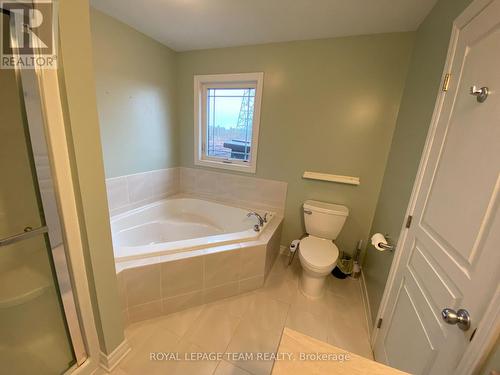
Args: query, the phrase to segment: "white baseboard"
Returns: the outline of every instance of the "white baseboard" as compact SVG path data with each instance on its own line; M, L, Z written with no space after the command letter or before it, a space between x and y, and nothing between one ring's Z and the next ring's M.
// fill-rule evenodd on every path
M368 331L370 339L371 339L373 330L373 324L370 305L369 300L366 284L366 282L363 271L361 269L361 275L360 279L361 283L362 300L363 302L366 319L366 322L368 327Z
M124 341L108 355L107 355L101 351L100 354L100 362L99 364L101 368L108 372L112 372L122 359L130 352L131 348L127 340L125 338Z

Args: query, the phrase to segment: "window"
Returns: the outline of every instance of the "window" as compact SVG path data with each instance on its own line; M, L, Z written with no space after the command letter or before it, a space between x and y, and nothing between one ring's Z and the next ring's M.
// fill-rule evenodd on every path
M255 173L256 167L261 98L262 94L263 73L246 73L240 74L206 75L194 77L195 101L195 164L219 168Z

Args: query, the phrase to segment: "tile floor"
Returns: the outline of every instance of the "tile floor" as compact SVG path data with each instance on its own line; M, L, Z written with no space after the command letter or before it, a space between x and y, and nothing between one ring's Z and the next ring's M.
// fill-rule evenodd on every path
M208 352L234 353L243 352L276 352L283 327L288 327L371 359L372 355L370 347L359 282L351 279L339 280L332 277L328 278L328 290L322 299L312 301L305 298L298 289L300 266L297 257L291 267L287 267L288 258L282 254L277 260L270 273L264 287L253 292L193 308L162 317L133 324L126 329L126 336L133 349L112 373L116 375L157 374L231 374L238 375L251 374L258 375L271 373L273 361L246 361L235 358L227 358L223 360L182 360L178 361L150 360L151 353L177 352L181 358L185 359L185 353Z

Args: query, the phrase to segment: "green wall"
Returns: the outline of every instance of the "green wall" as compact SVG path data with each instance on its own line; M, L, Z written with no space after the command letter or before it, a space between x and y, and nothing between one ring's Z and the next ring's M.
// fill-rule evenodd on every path
M437 93L441 85L441 77L444 67L453 20L464 10L471 0L440 0L418 29L413 53L388 160L372 226L370 233L389 233L394 242L397 241L408 203L434 108ZM364 272L373 320L376 317L387 279L393 257L392 253L375 251L372 246L368 246L364 262Z
M193 74L252 72L264 72L264 81L257 169L256 177L285 181L289 184L282 244L287 244L304 233L301 205L306 198L346 204L350 209L350 215L338 240L341 250L352 252L358 240L368 236L396 120L414 39L414 32L385 34L218 49L178 53L178 95L180 134L180 160L182 166L193 167ZM305 170L344 175L359 176L362 182L359 187L301 179Z
M178 137L175 115L175 83L175 63L176 53L167 47L142 34L128 26L96 10L91 9L91 24L93 56L98 107L106 177L113 177L171 167L178 164L176 142Z

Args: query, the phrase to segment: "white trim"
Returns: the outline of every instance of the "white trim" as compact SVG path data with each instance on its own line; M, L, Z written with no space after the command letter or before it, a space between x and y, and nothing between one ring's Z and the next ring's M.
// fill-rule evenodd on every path
M495 328L478 330L476 334L481 333L481 337L475 337L468 346L459 364L457 375L466 375L478 369L481 361L485 359L490 348L497 339L500 328L500 315L499 311L500 297L498 292L490 304L482 320L484 322L488 322ZM421 159L405 217L413 214L417 198L422 182L425 168L427 164L432 145L437 128L439 118L446 93L440 90L438 93L435 106ZM475 0L454 20L445 64L442 77L451 70L460 30L464 27L486 7L495 0ZM388 308L388 302L395 280L405 248L408 230L405 221L402 225L394 256L386 285L377 316L376 321L382 318ZM372 341L374 346L379 330L374 327Z
M70 160L66 132L61 104L57 71L50 69L36 69L40 92L41 104L46 131L49 155L53 168L55 193L59 199L60 205L61 221L67 245L68 263L72 277L75 294L75 302L78 308L82 334L86 345L87 359L82 365L75 369L70 369L72 374L90 374L98 367L99 357L99 344L95 324L83 252L83 248L74 187L72 178Z
M224 169L249 173L255 173L257 164L258 146L260 120L263 85L263 72L256 73L223 74L209 75L194 75L194 164L201 166ZM256 91L255 96L252 132L251 153L249 162L240 162L234 159L226 160L206 157L202 150L204 135L204 115L203 111L205 99L204 86L208 84L224 87L241 87L241 85L251 85L255 87Z
M372 319L371 310L367 288L366 281L363 270L361 270L361 274L360 281L362 299L368 330L369 338L371 339L373 331L373 324Z
M123 358L131 351L131 347L125 338L124 341L113 350L113 352L107 355L101 351L99 357L100 355L100 365L104 370L108 372L112 372Z

